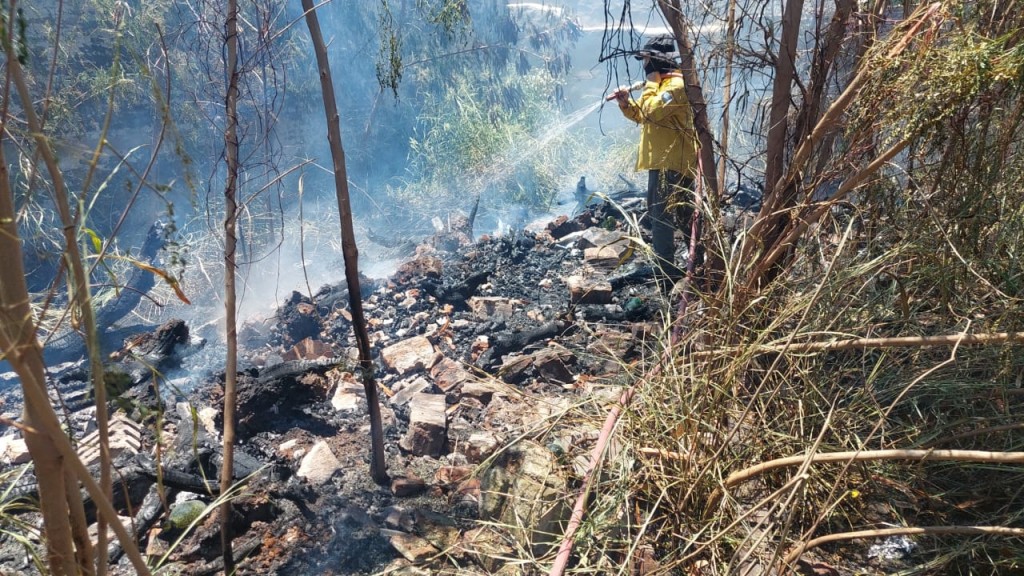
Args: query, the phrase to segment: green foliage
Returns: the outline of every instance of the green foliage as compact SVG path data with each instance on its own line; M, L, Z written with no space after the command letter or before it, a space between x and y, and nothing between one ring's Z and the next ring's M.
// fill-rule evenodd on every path
M5 0L0 3L0 44L6 52L8 45L12 45L13 50L20 64L25 65L28 63L28 56L29 50L26 38L27 22L24 13L23 8L19 6L16 10L14 32L13 36L8 36L11 30L10 20L10 8Z
M417 8L426 14L427 21L436 26L440 27L449 38L459 32L465 33L471 24L471 18L468 4L466 0L416 0Z
M868 135L880 135L878 145L887 147L900 140L908 138L934 138L942 141L946 120L968 112L976 104L978 96L994 89L1009 89L1020 82L1024 69L1024 49L1014 44L1012 35L988 36L978 29L978 22L961 23L955 33L940 33L935 27L917 35L905 50L899 47L906 41L903 29L912 30L910 23L898 29L885 41L876 43L864 62L870 77L850 112L850 120L847 125L847 137L856 142Z
M410 171L421 179L396 192L399 199L416 204L430 203L434 207L466 204L466 198L485 194L501 203L516 203L536 207L546 207L557 191L559 172L557 168L571 163L574 150L567 134L554 134L543 143L544 133L558 112L551 99L554 80L544 71L539 70L522 77L507 77L501 87L506 105L494 106L488 103L494 98L491 83L477 81L476 75L462 75L455 90L428 96L424 102L416 137L410 142L411 156Z
M402 75L401 38L395 29L390 7L388 0L381 0L378 31L380 36L380 47L376 67L377 81L382 88L389 88L397 99L398 97L398 89Z

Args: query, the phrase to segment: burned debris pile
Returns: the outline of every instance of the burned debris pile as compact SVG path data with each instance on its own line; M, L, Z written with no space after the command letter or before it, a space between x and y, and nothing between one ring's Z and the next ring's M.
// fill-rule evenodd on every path
M362 384L354 374L356 359L345 287L328 285L315 294L291 294L272 319L244 326L239 333L244 368L238 379L238 445L234 453L238 492L218 495L223 374L183 389L177 362L201 345L179 320L129 340L108 360L111 377L116 505L153 564L167 566L167 573L213 574L221 570L217 498L233 498L235 549L243 573L310 574L366 574L391 569L403 574L447 573L470 574L514 573L510 558L548 553L568 513L566 499L581 470L594 430L567 416L569 407L592 403L595 413L614 399L629 364L653 346L663 303L632 232L626 231L619 209L598 204L572 219L561 217L540 231L424 244L388 280L364 280L363 296L382 394L390 486L376 486L368 476L369 422ZM91 401L85 368L79 362L51 369L55 400L91 466L97 466ZM21 544L9 538L0 543L0 565L5 570L32 571ZM22 439L13 428L0 439L0 454L11 471L27 459ZM114 573L133 573L115 543L111 545ZM11 417L18 400L8 391L5 407ZM31 492L30 471L14 494Z

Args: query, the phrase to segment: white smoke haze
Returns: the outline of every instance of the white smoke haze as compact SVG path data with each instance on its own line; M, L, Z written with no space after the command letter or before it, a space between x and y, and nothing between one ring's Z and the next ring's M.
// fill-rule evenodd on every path
M537 78L511 100L545 110L528 131L499 132L489 139L487 159L469 169L449 172L429 183L418 167L440 149L416 151L409 146L442 107L425 108L426 101L443 104L451 89L426 73L438 61L451 69L485 76L490 54L454 40L440 52L414 56L415 33L425 27L411 24L396 13L396 32L403 40L403 78L396 97L378 85L376 65L380 42L378 9L356 0L338 0L322 5L317 11L328 42L339 107L362 273L377 278L389 276L399 262L392 250L368 240L369 234L419 241L432 234L431 219L470 211L477 196L480 200L476 234L503 234L574 210L576 182L585 175L590 191L611 192L622 188L621 176L641 182L632 172L636 128L613 107L604 106L603 96L611 86L635 81L642 73L634 60L622 56L600 64L605 20L603 6L589 2L472 2L474 23L512 63L521 58L531 73L511 65L505 74ZM339 225L323 109L312 51L304 27L295 24L281 38L289 47L289 70L283 62L269 61L247 85L243 138L243 194L249 200L240 222L239 320L266 319L293 290L308 294L343 280ZM223 274L223 107L217 84L220 50L209 50L204 61L173 62L176 66L170 105L171 125L144 187L118 237L121 247L136 246L155 219L174 222L185 266L182 270L166 261L156 264L180 275L181 288L192 304L186 306L162 280L124 323L158 323L173 317L183 318L196 332L223 333ZM112 149L130 158L134 170L105 155L98 180L110 179L88 223L103 238L110 234L160 133L159 106L141 97L124 103L106 137ZM543 25L577 30L577 41L563 43L571 68L560 67L558 59L541 59L526 36ZM60 140L70 182L80 180L93 145L102 135L98 121L74 137ZM41 292L53 277L55 258L34 267L33 287ZM273 25L281 27L301 16L298 6L281 5ZM501 24L511 17L523 48L512 47L513 37L502 37ZM638 47L645 29L624 32L624 41ZM71 7L74 19L88 17L94 6ZM251 116L263 106L271 107L265 116ZM191 27L177 41L187 44ZM543 79L547 66L559 72ZM250 140L267 129L265 140ZM105 94L94 101L102 110ZM303 180L300 216L299 177ZM484 112L499 115L501 106ZM145 81L134 88L145 93Z
M635 80L642 72L631 58L618 58L609 63L599 63L604 25L603 7L583 2L509 3L510 14L518 21L548 17L571 20L583 31L567 56L573 64L563 82L562 99L532 133L517 134L500 141L490 160L480 170L452 174L442 185L452 203L430 202L445 197L424 192L413 205L394 204L395 197L387 193L406 186L416 194L415 182L423 176L411 170L417 164L401 134L412 134L413 126L387 125L401 118L410 101L422 101L425 95L414 92L411 83L400 85L398 99L376 85L372 55L377 39L346 16L350 5L343 0L320 7L320 15L330 46L355 215L361 272L368 277L387 277L400 262L387 249L367 239L368 230L393 238L407 234L410 240L421 240L433 232L430 217L469 212L476 197L481 197L475 234L504 234L573 211L575 186L581 175L586 177L590 191L609 193L622 187L620 175L640 183L632 171L636 129L613 107L603 106L608 86ZM302 157L312 166L280 180L280 201L268 201L267 213L249 219L250 231L240 227L247 251L239 275L239 320L266 319L293 290L307 295L344 278L333 178L325 167L330 166L322 104L317 97L299 104L288 103L276 129L286 163ZM178 219L190 261L180 281L193 305L181 305L167 287L160 287L155 297L164 307L141 305L138 313L154 322L181 316L198 328L223 322L221 216ZM539 158L548 165L546 176L556 183L556 193L542 206L510 201L502 190L510 186L529 196L533 182L517 180L522 166ZM366 141L368 133L382 129L395 135L393 140ZM298 173L304 176L303 214L300 222L298 206ZM634 41L664 28L659 20L648 30L633 30ZM305 92L318 97L318 89ZM405 74L415 74L415 64ZM219 190L215 181L209 190Z

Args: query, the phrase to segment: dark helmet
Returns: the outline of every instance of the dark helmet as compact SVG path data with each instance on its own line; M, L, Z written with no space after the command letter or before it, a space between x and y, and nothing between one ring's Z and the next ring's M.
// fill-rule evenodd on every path
M676 50L675 41L673 36L668 34L662 34L651 38L647 41L642 49L638 51L634 57L639 61L648 56L653 60L671 64L675 64L679 54Z

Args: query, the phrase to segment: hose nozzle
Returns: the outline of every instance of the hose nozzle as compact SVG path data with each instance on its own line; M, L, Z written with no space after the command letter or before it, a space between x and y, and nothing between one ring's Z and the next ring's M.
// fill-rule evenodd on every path
M643 89L646 85L646 81L639 81L629 86L621 86L606 97L606 101L610 101L617 98L621 94L627 94L630 92Z

